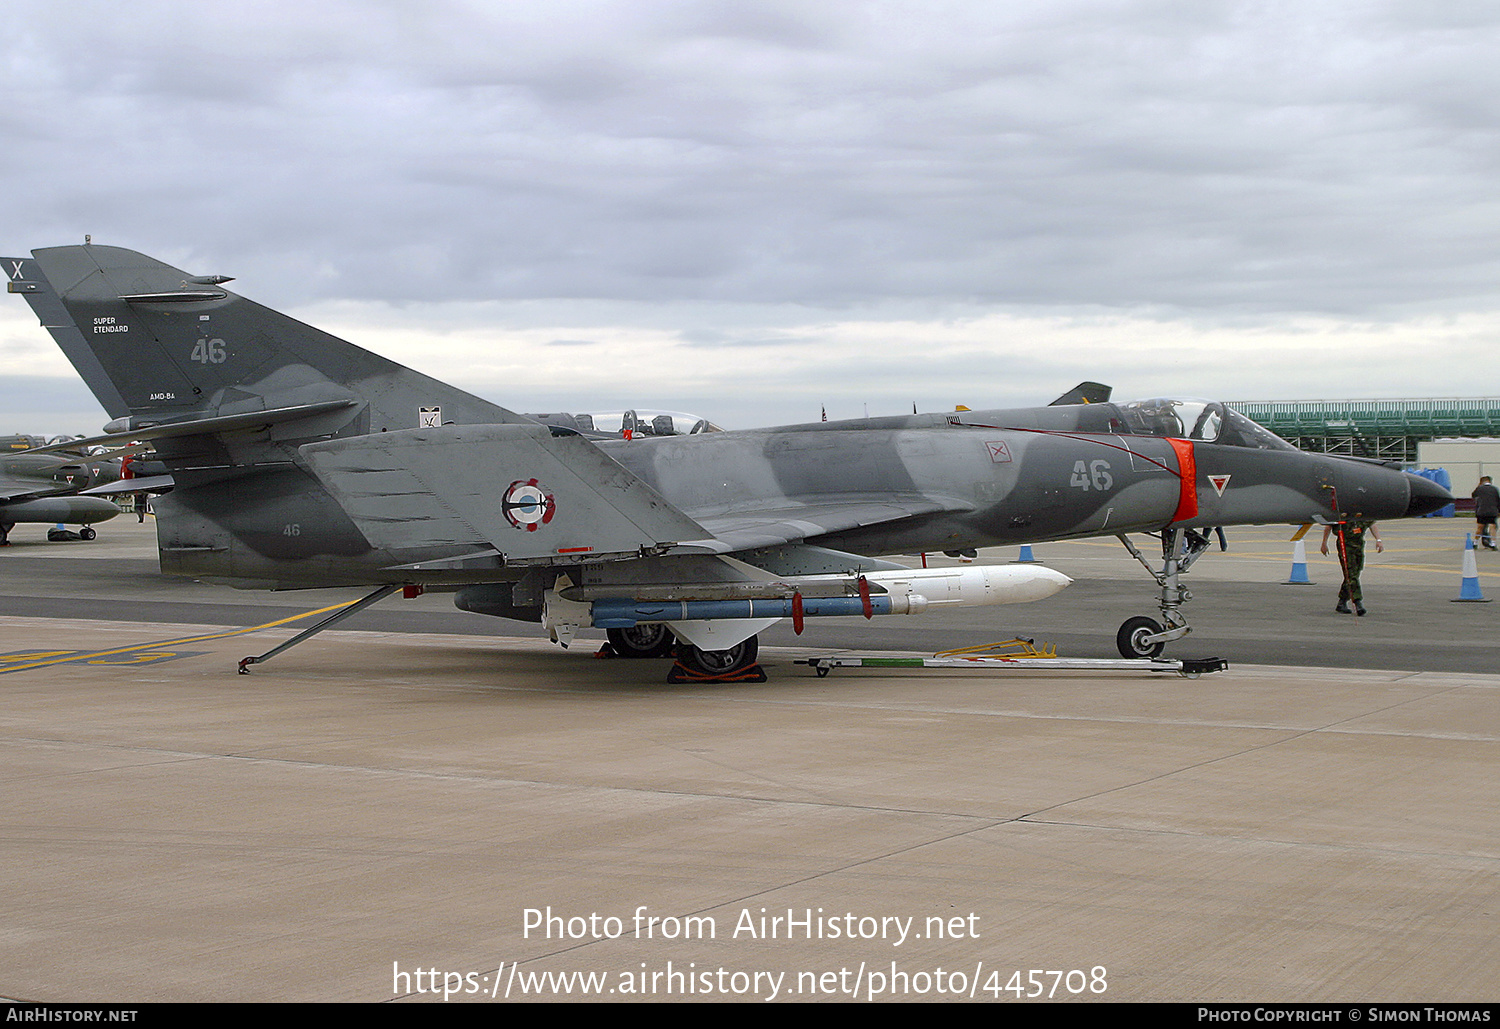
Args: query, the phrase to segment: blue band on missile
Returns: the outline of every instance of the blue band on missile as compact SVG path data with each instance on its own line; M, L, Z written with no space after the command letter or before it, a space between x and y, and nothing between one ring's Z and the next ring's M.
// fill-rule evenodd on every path
M603 628L629 628L643 622L650 623L716 619L781 618L791 617L793 601L788 599L725 600L717 601L657 602L638 601L627 598L595 600L591 609L593 626ZM802 614L804 618L834 616L864 616L863 600L859 597L813 598L803 597ZM873 615L891 614L891 597L874 595L870 600Z

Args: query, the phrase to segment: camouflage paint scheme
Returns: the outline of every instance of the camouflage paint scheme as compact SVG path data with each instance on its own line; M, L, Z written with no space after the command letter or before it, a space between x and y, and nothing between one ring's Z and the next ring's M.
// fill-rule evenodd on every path
M535 620L564 571L577 597L714 594L714 585L774 576L846 575L894 566L875 557L1197 527L1335 519L1341 512L1378 520L1427 513L1451 499L1431 482L1378 464L1303 453L1219 404L1169 399L887 417L691 435L596 441L486 402L225 290L223 276L194 276L130 250L89 245L35 250L31 258L3 259L10 292L23 294L114 420L105 429L113 440L152 440L176 487L156 502L162 571L266 588L398 583L457 589L459 607Z
M119 508L103 498L76 496L81 490L118 480L120 461L103 460L73 448L73 443L49 447L45 439L35 435L0 436L0 545L7 544L9 532L19 523L65 524L85 526L84 538L93 539L94 531L87 527L119 515Z

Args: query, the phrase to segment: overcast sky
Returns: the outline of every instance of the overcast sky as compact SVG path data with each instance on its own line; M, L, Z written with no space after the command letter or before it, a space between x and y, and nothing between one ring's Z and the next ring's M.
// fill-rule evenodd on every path
M235 275L235 290L517 410L684 409L735 427L905 411L1044 403L1086 377L1114 384L1117 398L1179 393L1234 399L1500 395L1500 6L1487 2L1123 0L714 0L130 3L61 1L20 6L0 19L2 252L93 240L148 252L197 274ZM0 303L0 431L96 431L105 419L19 297Z

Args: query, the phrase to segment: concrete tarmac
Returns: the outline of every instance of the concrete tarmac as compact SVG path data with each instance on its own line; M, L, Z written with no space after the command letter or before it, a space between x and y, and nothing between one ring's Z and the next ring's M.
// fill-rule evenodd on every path
M147 529L116 520L92 543L45 545L20 527L0 559L8 606L0 626L4 807L0 996L37 1001L443 1001L543 999L1013 999L1040 990L1056 1001L1494 1001L1500 956L1500 751L1500 676L1492 675L1494 605L1455 605L1463 523L1388 523L1388 548L1365 578L1372 616L1342 619L1331 611L1334 581L1312 548L1319 587L1276 587L1289 569L1285 529L1232 533L1230 554L1208 556L1195 571L1195 655L1252 630L1364 653L1364 668L1245 664L1196 680L1142 673L841 671L819 680L793 658L873 641L899 651L917 628L763 647L764 685L665 686L662 663L593 660L586 645L563 652L512 623L454 613L442 596L389 604L406 625L331 631L239 677L234 662L290 636L292 627L226 637L224 625L253 625L341 598L234 593L154 575ZM1077 638L1107 657L1119 619L1151 610L1145 573L1098 541L1036 549L1079 583L1043 604L992 610L1049 621L1044 609L1084 586ZM1436 656L1460 654L1462 667L1399 670L1384 643L1437 633ZM1258 590L1279 599L1246 630L1216 623Z
M1496 646L1500 606L1450 603L1460 593L1464 535L1474 523L1456 519L1426 519L1382 524L1385 554L1370 549L1363 579L1369 616L1358 619L1333 612L1341 575L1336 560L1318 555L1318 532L1308 534L1307 549L1313 586L1283 586L1291 571L1290 527L1230 529L1228 551L1207 553L1185 578L1195 597L1183 610L1194 629L1190 637L1173 645L1170 653L1186 657L1219 656L1235 662L1423 671L1500 672ZM87 618L242 626L258 624L362 596L366 589L283 592L242 591L159 575L153 526L120 519L100 525L100 538L91 543L47 544L44 526L19 526L12 534L13 545L0 551L0 616ZM812 619L800 639L785 622L761 634L772 645L923 651L977 645L1019 634L1054 644L1069 657L1114 657L1116 632L1126 617L1156 616L1157 589L1142 567L1112 538L1036 545L1035 557L1076 579L1073 585L1041 603L953 611L916 617ZM448 593L410 599L391 598L352 617L342 628L542 638L541 626L457 612ZM1478 553L1479 579L1490 596L1500 596L1500 554ZM981 560L1011 562L1019 550L985 551ZM1146 554L1155 541L1136 537ZM932 564L955 563L937 554Z

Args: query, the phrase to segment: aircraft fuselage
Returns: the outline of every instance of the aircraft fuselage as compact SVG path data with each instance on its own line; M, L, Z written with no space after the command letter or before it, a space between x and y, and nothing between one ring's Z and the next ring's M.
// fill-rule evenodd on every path
M934 509L906 518L826 532L810 521L806 533L822 546L869 556L957 550L1188 527L1265 523L1295 523L1330 517L1339 509L1378 519L1416 514L1425 480L1378 465L1303 452L1068 428L1085 410L1063 408L919 416L885 419L886 423L847 422L598 443L600 449L692 519L721 520L765 510L831 505L906 498ZM413 581L459 583L520 577L519 569L392 571L392 566L447 558L464 548L436 547L396 554L371 545L312 475L291 465L195 486L190 476L158 504L173 511L161 520L164 571L276 585ZM1054 424L1046 428L1001 428L1008 421L1039 420L1038 413ZM1086 414L1095 420L1115 405L1097 405ZM496 482L496 505L506 484Z

